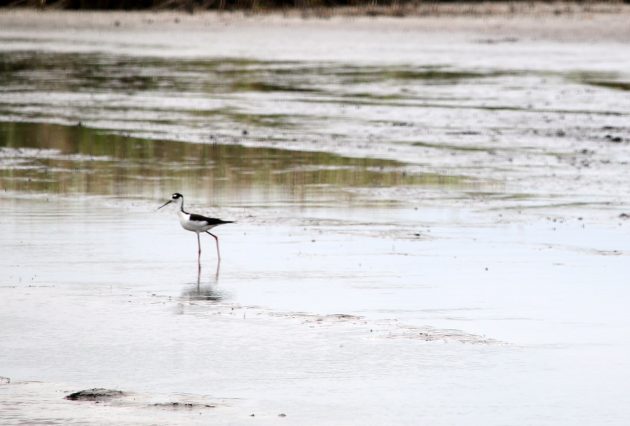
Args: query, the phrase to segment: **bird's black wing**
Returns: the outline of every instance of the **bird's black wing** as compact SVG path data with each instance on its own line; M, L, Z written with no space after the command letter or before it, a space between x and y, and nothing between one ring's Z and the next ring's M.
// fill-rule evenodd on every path
M217 225L229 223L234 223L231 221L226 221L216 218L210 218L202 215L196 214L190 214L190 220L193 221L200 222L204 222L208 224L209 225Z

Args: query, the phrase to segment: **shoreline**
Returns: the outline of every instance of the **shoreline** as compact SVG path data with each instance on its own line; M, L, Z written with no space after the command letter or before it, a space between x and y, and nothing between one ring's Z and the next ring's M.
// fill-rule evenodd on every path
M206 14L258 16L279 15L287 17L316 18L326 18L343 16L368 17L388 16L397 17L448 16L482 17L487 16L521 16L525 15L546 16L597 14L614 14L630 11L630 4L623 1L594 1L590 2L568 1L538 1L518 2L504 1L492 1L472 2L468 1L404 3L386 5L370 4L346 6L269 7L222 9L212 9L196 8L191 10L183 8L142 8L125 10L121 9L67 9L53 4L44 8L28 7L3 7L0 11L28 11L40 13L70 12L77 13L93 13L104 12L124 14L145 13L172 13L192 16Z
M225 12L217 11L203 11L192 14L181 11L149 10L137 11L86 11L19 9L0 9L0 35L9 38L22 31L103 31L107 32L173 30L190 32L224 28L235 26L245 28L268 27L359 30L382 31L410 31L418 33L489 37L488 42L500 42L517 38L523 40L547 40L565 42L630 42L630 4L610 3L581 4L575 3L535 3L513 4L502 2L477 4L461 3L433 4L410 8L400 7L406 11L402 15L393 7L373 7L292 10L282 11L275 10L258 12L244 11Z

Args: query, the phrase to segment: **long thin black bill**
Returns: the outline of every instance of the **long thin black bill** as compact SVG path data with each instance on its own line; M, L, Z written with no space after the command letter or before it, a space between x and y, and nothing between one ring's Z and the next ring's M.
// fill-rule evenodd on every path
M158 210L164 207L172 202L172 200L167 201L165 204L164 204L156 209L157 210Z

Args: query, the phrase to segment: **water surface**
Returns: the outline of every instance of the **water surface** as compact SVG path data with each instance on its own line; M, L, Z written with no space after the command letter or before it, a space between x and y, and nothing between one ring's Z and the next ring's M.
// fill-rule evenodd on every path
M9 424L38 423L147 424L149 420L172 424L296 423L301 424L517 424L625 424L629 414L624 400L630 381L627 299L628 222L621 214L630 211L627 169L630 158L628 79L625 47L615 43L561 43L545 40L516 40L510 43L479 43L480 34L429 34L403 27L377 33L361 25L336 26L332 32L314 25L268 27L245 23L164 33L152 28L0 30L0 276L0 373L13 381L1 387L0 419ZM212 238L203 239L201 272L196 262L196 237L180 228L173 210L154 210L176 191L184 193L189 209L237 222L217 228L224 260L218 267ZM64 394L91 387L111 387L133 392L130 398L99 405L63 401ZM211 410L164 409L173 402L215 405Z

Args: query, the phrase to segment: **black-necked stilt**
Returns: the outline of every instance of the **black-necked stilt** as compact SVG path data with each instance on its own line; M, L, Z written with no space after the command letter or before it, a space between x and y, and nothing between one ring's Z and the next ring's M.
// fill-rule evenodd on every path
M197 233L198 251L198 262L200 259L201 249L199 233L205 232L212 236L216 242L217 253L219 263L221 259L219 248L219 240L217 236L209 232L210 229L219 225L230 223L234 221L226 221L216 218L212 218L193 213L189 213L184 210L184 198L182 194L178 193L173 193L171 199L157 209L160 209L173 202L177 204L179 208L178 212L177 212L181 226L185 229Z

